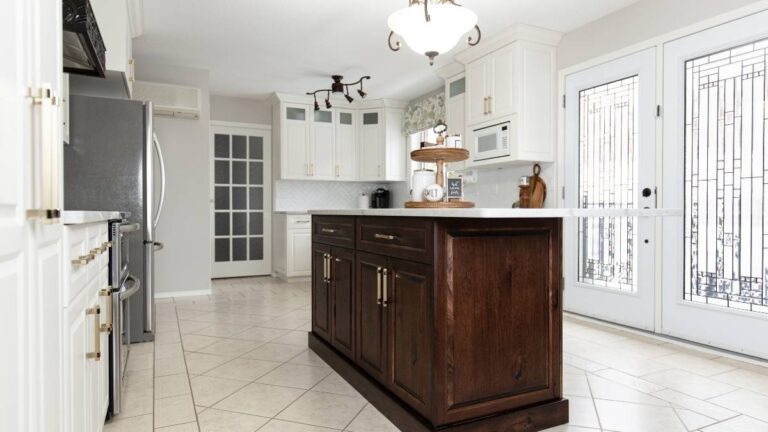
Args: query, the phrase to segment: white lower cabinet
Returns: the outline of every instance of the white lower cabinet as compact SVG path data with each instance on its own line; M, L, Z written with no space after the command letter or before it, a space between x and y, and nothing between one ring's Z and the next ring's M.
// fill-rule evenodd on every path
M274 231L273 236L275 275L282 277L300 277L311 276L311 215L276 213L274 219Z
M84 225L69 225L64 227L64 242L65 293L74 294L63 306L64 326L64 404L65 432L99 432L103 430L109 402L109 333L111 329L110 303L111 293L108 283L108 252L107 221Z

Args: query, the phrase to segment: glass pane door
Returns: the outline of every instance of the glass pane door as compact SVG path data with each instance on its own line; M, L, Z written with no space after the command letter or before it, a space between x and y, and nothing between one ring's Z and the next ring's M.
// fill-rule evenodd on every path
M651 49L569 75L566 79L566 207L615 209L652 207L656 204L653 196L655 177L655 50ZM655 220L647 218L605 218L568 219L564 223L565 268L566 283L564 307L569 311L649 330L655 329L654 300L654 241Z
M213 277L232 277L271 274L271 267L269 249L271 230L268 225L271 219L270 215L269 136L265 131L214 127L213 139Z
M685 209L683 218L664 219L663 282L664 287L662 329L666 334L768 359L768 291L765 284L768 273L766 223L766 202L768 198L766 136L768 89L765 74L768 57L768 12L762 12L670 42L664 48L665 109L664 114L664 207Z

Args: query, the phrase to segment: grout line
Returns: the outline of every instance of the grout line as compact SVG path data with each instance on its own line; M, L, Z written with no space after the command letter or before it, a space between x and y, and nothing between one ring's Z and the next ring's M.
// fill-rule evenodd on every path
M181 349L181 353L184 364L184 373L186 374L187 382L188 387L190 392L190 398L192 402L192 409L194 413L195 421L197 428L198 432L200 432L200 428L199 419L197 411L194 397L194 393L192 389L186 357L184 349L184 343L181 337L181 332L178 321L178 313L174 305L174 314L176 317L176 322L179 333L179 342ZM175 305L175 298L174 303Z

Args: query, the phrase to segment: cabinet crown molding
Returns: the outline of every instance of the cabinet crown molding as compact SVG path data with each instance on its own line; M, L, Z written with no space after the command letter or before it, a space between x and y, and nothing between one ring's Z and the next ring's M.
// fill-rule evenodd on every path
M333 108L358 110L363 109L390 108L394 108L403 109L407 106L408 102L399 100L382 98L383 99L373 99L357 100L350 104L342 99L338 106L335 103ZM268 99L272 104L289 103L311 105L314 103L314 98L310 96L289 94L285 93L275 92Z
M436 70L435 73L441 78L445 80L452 78L465 72L465 65L454 61L453 61Z
M143 0L128 0L127 3L129 23L131 32L131 37L136 38L142 35L144 31L144 13Z
M492 37L485 38L475 47L468 48L458 53L453 57L454 61L465 65L485 56L516 41L525 41L537 43L554 47L558 45L563 35L562 33L525 24L516 24L496 35Z

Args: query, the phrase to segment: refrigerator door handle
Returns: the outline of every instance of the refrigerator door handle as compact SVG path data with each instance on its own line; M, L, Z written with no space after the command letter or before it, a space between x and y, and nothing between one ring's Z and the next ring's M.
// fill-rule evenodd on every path
M153 142L155 150L157 154L160 167L161 186L159 202L157 212L154 219L153 228L156 228L161 214L163 209L166 189L166 169L163 154L157 136L153 132Z

